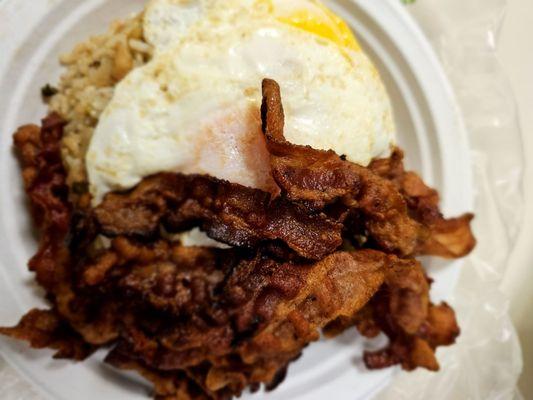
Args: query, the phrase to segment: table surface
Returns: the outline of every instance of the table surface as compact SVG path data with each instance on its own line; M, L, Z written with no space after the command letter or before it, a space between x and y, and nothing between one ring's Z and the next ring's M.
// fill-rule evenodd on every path
M533 235L533 171L529 160L533 155L533 43L530 39L533 35L533 0L509 0L509 6L498 44L498 51L502 63L507 72L511 84L515 92L518 104L523 134L526 165L524 181L525 204L530 206L526 208L525 225L515 248L503 286L503 290L511 299L511 314L520 337L524 353L524 370L520 384L521 391L525 399L533 399L533 332L533 318L531 318L531 309L533 309L533 292L530 287L533 280L533 251L531 245L531 239Z

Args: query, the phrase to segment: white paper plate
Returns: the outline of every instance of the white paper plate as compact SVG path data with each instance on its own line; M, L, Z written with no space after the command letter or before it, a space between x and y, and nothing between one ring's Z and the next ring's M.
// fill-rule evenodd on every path
M105 31L110 22L142 7L144 0L4 0L0 6L0 132L0 325L14 324L24 312L33 306L43 305L41 292L35 285L25 266L36 247L25 203L18 164L12 150L12 134L19 125L39 121L46 111L40 100L39 90L46 83L55 81L60 72L57 57L91 34ZM441 193L445 213L456 214L472 209L472 190L467 137L448 83L428 43L397 0L336 0L327 3L352 26L382 73L393 101L401 145L406 151L409 166L422 173L425 180L438 188ZM272 400L291 399L322 400L328 396L340 400L367 399L388 384L395 370L368 372L361 363L362 349L368 345L352 331L335 340L314 344L307 349L301 359L291 367L286 381L274 393L254 395L255 399L267 398ZM1 338L1 350L6 359L48 398L59 400L75 400L146 399L147 386L136 378L117 372L101 363L102 354L75 366L70 363L50 360L50 351L33 351L24 344ZM450 295L455 284L460 262L447 263L435 260L425 260L435 281L433 296L440 299Z

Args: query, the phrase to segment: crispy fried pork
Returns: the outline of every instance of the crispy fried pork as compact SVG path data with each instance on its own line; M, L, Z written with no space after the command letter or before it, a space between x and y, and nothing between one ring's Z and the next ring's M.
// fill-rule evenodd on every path
M198 384L215 398L224 398L226 391L237 396L247 387L263 384L273 387L290 362L299 356L306 345L319 338L320 329L337 318L348 318L361 309L382 285L389 269L409 262L371 250L361 250L353 253L337 252L316 263L280 263L261 255L240 261L207 302L192 302L202 308L192 313L183 313L175 320L176 312L144 326L145 315L140 317L132 310L123 312L130 315L124 321L124 332L116 350L122 360L126 358L149 369L163 371L186 371L195 375ZM154 287L138 282L139 290L145 289L147 298L153 294ZM159 303L149 305L161 310Z
M454 343L460 332L453 310L446 304L435 305L430 302L429 293L430 285L420 263L414 262L408 265L394 266L387 275L384 284L364 308L351 319L340 319L329 324L324 331L327 336L335 336L351 326L355 325L361 334L372 339L382 332L389 338L389 345L382 350L364 353L364 359L366 366L370 369L379 369L399 364L406 370L410 371L420 367L435 371L440 368L435 356L435 351L438 346L446 346Z
M476 244L470 228L471 214L449 220L444 219L438 208L439 197L436 191L427 187L415 173L407 172L403 169L402 158L397 150L390 159L375 161L368 169L346 161L334 152L317 150L307 146L299 146L287 142L283 136L284 114L279 86L274 80L264 79L263 84L264 101L262 107L263 129L271 156L272 174L277 184L285 191L288 198L294 201L303 201L320 207L328 203L339 201L351 210L362 214L365 227L371 240L382 250L405 256L420 254L436 255L451 258L461 257L469 253Z
M389 339L389 346L377 352L366 353L363 360L370 369L400 364L406 371L419 367L437 370L436 347L453 344L459 332L453 311L447 304L433 305L429 298L430 283L414 254L431 254L455 258L468 253L476 243L470 231L470 215L446 221L438 209L438 193L426 186L415 174L404 171L401 152L397 150L390 159L375 161L368 169L358 166L333 153L287 143L283 134L284 119L279 87L274 81L264 80L263 129L271 159L272 174L281 191L277 196L209 177L164 173L147 178L130 192L109 194L97 208L91 209L87 200L72 206L59 150L64 122L55 114L44 120L42 127L24 126L15 135L15 144L21 156L23 177L36 224L41 230L40 248L28 265L47 292L50 310L31 310L15 328L0 328L2 334L28 341L34 348L55 348L57 357L82 360L100 348L110 349L106 361L119 369L134 370L152 382L157 400L225 400L241 395L246 388L256 392L262 385L270 391L283 381L289 364L298 358L306 346L319 339L321 330L331 337L355 326L363 336L374 337L383 332ZM176 233L198 226L213 238L234 246L227 249L184 247L167 234Z
M60 142L65 123L57 114L53 114L42 121L42 129L34 125L23 126L14 134L14 142L19 152L23 170L22 174L26 191L30 199L31 209L35 223L42 233L39 250L29 263L30 270L36 273L36 278L40 285L47 289L51 289L64 280L63 274L68 273L62 269L65 261L69 256L64 242L69 230L71 207L67 202L68 190L66 183L66 175L62 162L60 150Z
M41 310L33 309L24 316L16 327L10 328L0 328L0 333L21 340L29 342L32 347L37 349L50 348L56 351L54 358L61 359L83 360L93 353L96 347L84 341L80 335L69 325L68 321L64 320L53 310Z
M417 250L420 255L433 255L448 258L458 258L470 253L476 245L476 240L469 225L474 217L471 213L455 218L445 219L439 208L440 197L437 191L428 187L416 173L405 171L403 162L404 154L400 149L395 149L390 158L374 160L369 167L372 172L392 182L403 196L407 204L410 216L426 227L427 237Z
M403 172L403 165L396 152L390 162L390 170L402 171L401 178L382 171L385 176L344 160L332 151L323 151L288 143L283 136L284 116L279 85L275 81L265 80L263 84L264 98L262 110L264 124L263 128L271 158L272 175L284 194L274 200L271 194L207 177L165 173L148 178L129 193L110 193L95 210L95 217L106 235L153 236L162 227L171 232L178 232L198 226L212 238L234 246L252 248L266 241L280 241L303 257L318 260L336 250L341 244L344 219L349 215L357 218L355 229L343 229L348 235L359 236L364 235L375 248L405 257L417 254L433 254L451 258L460 257L471 251L475 243L470 227L471 214L448 220L444 219L438 208L438 196L435 191L427 187L416 174ZM380 161L373 164L375 171L380 171Z
M161 225L169 232L180 232L198 226L212 238L233 246L253 248L266 241L281 241L303 257L318 260L337 249L342 243L341 233L342 225L319 212L311 212L303 206L289 202L282 198L272 199L269 193L205 176L186 176L179 174L166 173L157 175L145 180L131 192L124 194L111 194L106 196L102 204L96 208L95 214L103 233L108 235L151 236L158 233Z

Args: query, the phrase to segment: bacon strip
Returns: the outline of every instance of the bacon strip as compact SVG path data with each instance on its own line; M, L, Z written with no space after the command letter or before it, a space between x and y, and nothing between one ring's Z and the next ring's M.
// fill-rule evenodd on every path
M212 238L233 246L253 248L267 241L280 241L303 257L318 260L336 250L342 243L341 233L342 225L300 205L291 203L281 199L272 200L268 193L208 177L165 173L154 176L145 180L131 192L123 194L108 194L94 212L103 233L110 236L124 235L150 237L158 233L161 223L169 232L180 232L199 226Z
M247 387L256 392L262 384L270 391L284 379L289 364L299 357L305 346L319 338L321 329L331 336L355 325L363 335L372 337L383 331L390 339L389 347L364 356L369 369L399 364L407 371L419 367L437 370L436 347L453 343L459 333L453 310L445 304L435 306L429 302L429 283L419 263L410 257L418 253L457 257L469 252L475 243L469 227L471 215L448 221L439 213L437 193L423 184L418 176L405 171L398 151L388 160L377 160L367 169L348 162L335 154L289 143L283 137L284 121L279 88L274 81L264 81L263 129L271 156L272 173L282 192L277 196L208 177L161 174L149 177L128 193L111 193L95 211L86 209L87 199L73 207L70 203L59 148L64 122L54 114L45 119L41 128L29 125L18 130L14 141L21 154L24 181L37 225L42 233L39 251L29 263L52 304L51 310L32 310L13 328L0 328L1 334L29 341L32 346L56 348L56 356L82 360L100 347L113 346L106 360L118 368L136 370L154 383L157 400L227 400L240 395ZM212 237L236 247L228 249L186 248L168 238L168 233L178 232L198 226ZM352 251L338 251L344 238L344 248Z
M55 311L49 310L39 310L35 309L25 315L16 327L10 328L0 328L0 334L9 336L22 340L28 341L32 347L37 349L50 348L56 350L54 358L59 359L71 359L80 361L85 359L95 351L95 347L85 342L80 335L71 328Z
M64 272L63 267L69 256L64 241L68 233L70 221L71 208L67 201L68 189L60 151L60 143L63 133L64 121L56 114L52 114L42 121L42 128L32 125L23 126L15 133L14 138L15 145L19 148L20 159L22 165L25 188L30 200L32 212L36 226L41 230L41 238L38 253L29 261L29 268L36 273L37 280L40 285L48 289L53 289L57 282L62 280Z
M273 80L263 80L263 101L262 112L264 123L263 129L271 157L272 173L277 184L285 191L288 198L294 201L305 201L321 206L339 199L348 207L362 212L364 216L365 226L373 240L385 251L407 256L415 252L420 238L421 227L407 215L407 208L405 202L392 183L378 177L365 168L343 160L333 151L316 150L308 146L299 146L287 142L283 135L283 110L279 85Z
M308 146L297 146L286 141L283 134L283 121L284 115L279 85L274 81L266 79L263 83L263 103L262 108L263 130L271 157L272 173L276 182L291 201L302 201L322 207L326 204L339 200L348 208L362 214L362 220L371 240L382 250L405 256L420 254L436 255L451 258L461 257L469 253L476 244L470 228L471 214L448 220L444 219L438 208L438 193L424 185L421 179L415 173L405 173L401 158L395 153L391 159L373 163L368 169L344 160L332 151L323 151L314 149Z
M333 152L316 150L306 146L298 146L287 142L283 136L284 116L279 87L275 81L265 80L263 84L264 99L262 107L263 128L271 158L272 175L284 194L274 199L267 193L207 177L175 174L160 174L145 180L131 192L123 194L109 194L94 212L104 234L115 236L121 235L150 237L156 234L162 225L171 232L179 232L198 225L212 238L234 246L253 248L264 242L282 242L302 257L318 260L340 247L343 217L355 216L359 226L344 227L346 233L355 236L366 235L370 245L404 257L416 254L434 254L449 257L459 257L468 253L475 244L470 228L471 215L445 221L438 209L438 196L435 202L432 190L428 196L415 196L397 186L397 181L380 177L370 169L345 161ZM419 178L413 174L404 174L411 182ZM329 208L334 202L337 213L331 214Z
M421 265L416 261L408 265L394 266L386 278L383 286L362 311L352 319L341 319L333 322L326 328L325 333L329 336L334 336L342 332L349 327L355 325L361 334L370 338L376 337L382 331L389 339L389 345L382 350L371 352L365 352L364 359L366 366L370 369L380 369L399 364L406 370L410 371L420 367L435 371L439 370L439 365L435 355L437 347L450 345L454 343L460 332L453 310L446 303L436 306L429 301L429 292L430 286Z
M272 388L278 383L289 363L298 356L308 343L318 340L320 329L336 318L353 316L363 307L383 283L388 272L395 264L404 265L409 263L373 250L363 250L352 253L337 252L316 263L279 263L260 255L250 259L243 259L233 270L217 292L221 293L207 302L199 302L206 307L177 322L163 323L159 328L153 323L143 328L142 319L129 310L130 317L124 319L126 337L120 342L118 352L131 362L162 373L187 371L212 398L224 398L226 391L237 396L249 385L265 384ZM147 290L144 297L151 298L154 288L137 281L140 290Z
M416 173L405 171L403 163L404 153L399 149L395 149L390 158L374 160L369 167L373 172L395 184L407 203L410 215L416 220L426 227L427 237L420 245L417 253L423 255L433 255L448 258L460 258L470 253L476 245L476 240L471 229L471 225L474 215L470 213L465 214L457 218L445 219L439 209L439 195L437 191L427 186Z

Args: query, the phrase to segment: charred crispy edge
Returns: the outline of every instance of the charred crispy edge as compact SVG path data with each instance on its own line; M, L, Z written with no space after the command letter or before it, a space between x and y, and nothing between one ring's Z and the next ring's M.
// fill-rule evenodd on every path
M56 305L49 311L31 310L15 328L2 328L1 333L10 336L28 340L32 346L39 348L50 347L58 350L55 357L62 358L83 359L92 353L96 347L83 341L82 337L67 322L64 313L68 314L66 302L58 302L58 298L67 298L73 294L70 289L70 255L67 245L67 241L71 219L71 206L68 200L68 187L66 183L66 173L62 163L60 147L65 122L56 114L52 114L42 120L42 127L26 126L19 129L14 136L14 142L19 154L22 167L25 187L33 214L35 223L41 232L39 247L37 253L29 262L29 268L36 273L37 282L47 290L49 299Z
M389 344L381 350L364 352L364 362L369 369L381 369L400 364L403 369L410 371L417 368L424 368L435 372L440 368L434 352L440 346L448 346L454 343L460 332L453 309L445 303L435 305L429 302L429 287L428 280L419 263L414 260L403 260L390 270L382 287L366 306L354 316L338 318L325 327L324 332L327 337L335 337L354 325L362 335L369 338L376 338L382 331L389 339Z
M426 224L429 228L429 237L426 241L422 243L418 250L419 255L432 255L439 256L444 258L453 259L464 257L473 251L477 243L477 241L472 231L471 224L474 218L473 214L469 213L457 218L445 219L441 217Z
M44 231L48 225L60 222L64 223L67 218L63 209L70 208L66 199L68 188L66 184L66 174L62 162L60 148L60 144L63 134L64 121L56 114L51 114L43 120L41 129L34 125L23 126L14 134L14 142L22 167L25 188L29 198L35 224ZM61 231L65 230L64 226Z

